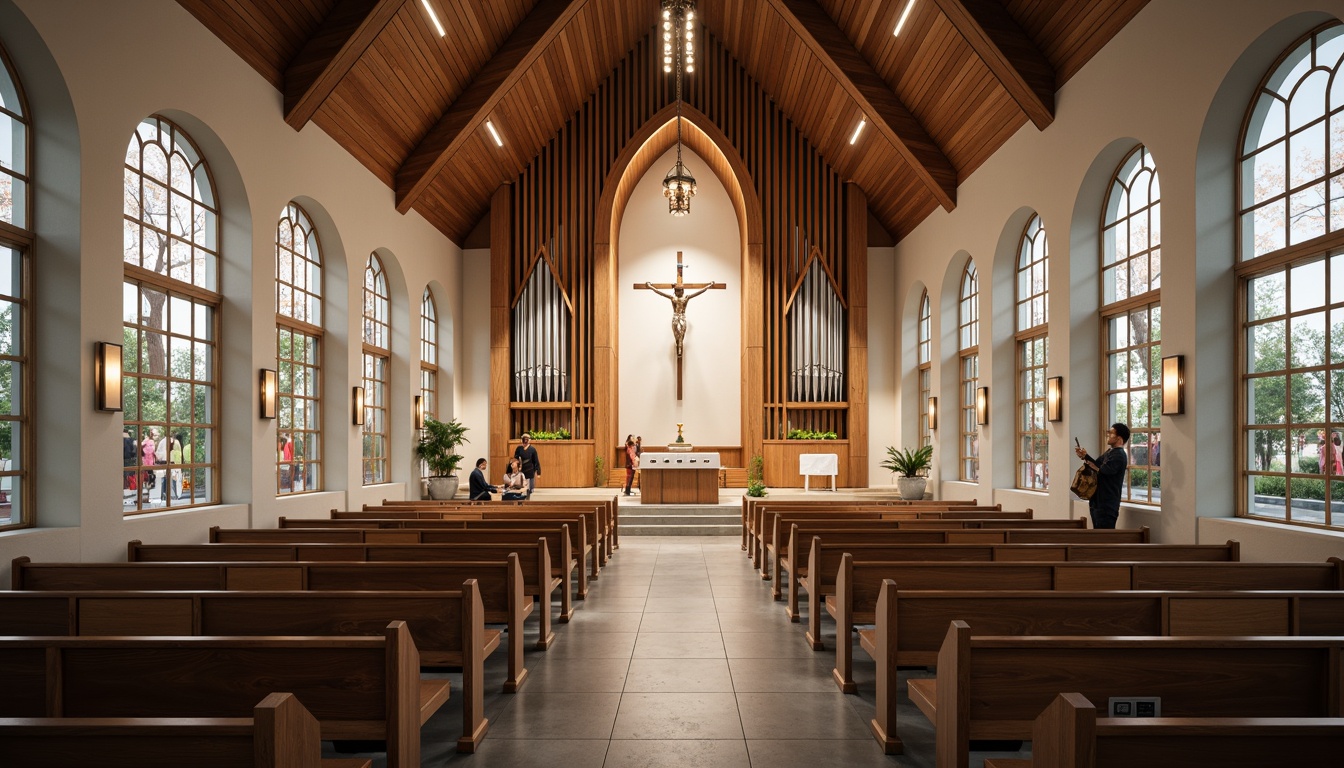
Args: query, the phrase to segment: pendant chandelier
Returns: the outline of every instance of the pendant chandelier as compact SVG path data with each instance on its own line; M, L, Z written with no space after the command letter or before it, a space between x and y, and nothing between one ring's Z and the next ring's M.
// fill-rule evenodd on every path
M690 210L690 201L696 192L696 181L682 161L681 111L683 74L694 72L693 25L695 15L694 0L660 0L661 4L663 36L663 67L665 73L675 73L675 95L677 111L677 154L675 166L667 173L663 182L664 196L668 199L669 211L673 216L686 216Z

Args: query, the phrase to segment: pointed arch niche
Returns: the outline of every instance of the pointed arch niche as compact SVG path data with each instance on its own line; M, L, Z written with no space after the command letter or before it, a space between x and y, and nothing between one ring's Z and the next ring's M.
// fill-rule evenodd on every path
M702 160L693 170L704 181L712 174L723 185L737 221L740 273L713 277L740 289L740 381L718 374L723 387L740 387L740 446L718 446L725 466L746 468L753 456L762 454L767 485L802 487L796 453L839 453L841 486L868 485L867 237L869 218L865 194L827 161L712 34L704 34L704 64L690 81L682 106L684 144ZM620 292L636 281L670 282L675 277L675 243L665 273L620 275L620 228L635 188L647 173L664 171L659 160L676 143L675 100L651 36L639 42L558 134L510 181L495 191L490 212L491 314L490 458L502 464L524 430L568 428L573 436L563 444L541 444L547 487L591 485L595 458L603 458L606 470L618 467L620 432ZM512 306L543 246L572 306L568 397L554 402L523 402L512 396ZM797 402L790 400L789 298L815 252L845 302L843 354L835 355L846 371L843 401ZM790 427L837 432L840 438L823 444L784 439ZM671 346L670 332L660 330L647 343ZM697 309L719 291L694 300L688 314L694 326ZM661 440L660 424L642 427L651 442ZM689 350L710 326L702 325L686 337ZM704 283L712 276L691 270L685 280ZM745 484L745 473L728 473L730 485ZM693 357L684 375L695 372Z
M620 414L619 297L629 282L670 282L675 274L671 257L663 261L655 274L620 273L620 231L630 199L645 176L662 172L654 165L675 146L677 132L675 103L659 111L632 137L609 171L596 212L594 281L597 316L611 318L611 324L595 334L595 355L607 361L606 407L597 409L609 422L610 445L622 441L616 417ZM761 289L762 216L760 202L746 166L718 127L695 108L683 104L683 141L724 188L737 220L739 268L728 293L740 299L741 354L738 398L742 404L761 401L759 369L762 356L762 313L745 311L748 306L758 306ZM719 449L759 444L760 417L749 408L738 408L741 415L738 442L732 446L716 445ZM672 343L670 333L653 332L647 343L655 349L668 349ZM745 466L745 456L723 456L725 466ZM686 282L706 282L711 275L690 271ZM676 426L659 424L655 434L662 435ZM732 386L734 378L721 375L721 386ZM689 361L685 376L697 376ZM694 334L688 334L687 349L695 343ZM676 252L676 243L668 243L669 254ZM657 321L652 324L661 330L668 324ZM694 324L694 304L687 315ZM689 219L697 215L694 201ZM663 307L670 321L671 307ZM703 180L705 172L697 168ZM626 392L632 391L627 381Z

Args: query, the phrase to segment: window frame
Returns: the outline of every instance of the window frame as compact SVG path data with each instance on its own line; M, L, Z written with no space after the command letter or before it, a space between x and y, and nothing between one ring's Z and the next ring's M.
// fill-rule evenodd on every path
M363 423L361 427L361 484L367 486L390 482L390 424L388 420L390 388L391 349L391 304L385 269L377 253L370 253L364 272L361 347L362 351L361 376L365 392ZM379 346L379 339L388 346ZM369 286L372 275L372 292Z
M975 412L976 394L979 378L979 326L980 318L978 272L972 259L968 259L963 268L958 297L958 375L959 387L958 424L959 479L966 482L979 482L978 442L980 431ZM974 368L974 376L968 376L968 368Z
M932 430L929 422L928 401L932 394L931 376L932 372L931 343L931 322L932 316L930 295L926 288L922 293L917 324L917 356L918 366L917 371L919 394L917 403L919 416L918 424L920 447L932 446Z
M1045 415L1045 381L1049 363L1049 260L1047 231L1039 214L1033 214L1027 222L1019 239L1018 256L1014 277L1015 363L1015 485L1016 489L1043 492L1049 490L1049 430ZM1021 294L1023 273L1031 274L1038 265L1042 276L1041 289L1025 296ZM1031 308L1037 300L1041 303L1042 320L1024 328L1022 324L1024 307ZM1038 364L1025 365L1028 350L1034 349L1036 345L1043 345L1044 354ZM1030 429L1026 417L1028 411L1039 416L1040 429ZM1037 237L1044 245L1039 259L1035 257ZM1024 449L1029 439L1033 448L1030 456ZM1028 393L1027 381L1030 377L1033 385ZM1024 483L1024 477L1032 477L1031 484Z
M32 227L34 204L34 179L32 137L34 128L24 88L4 47L0 45L0 64L15 94L17 111L11 108L0 108L0 114L13 119L24 125L24 174L6 168L5 173L24 185L23 222L0 221L0 246L13 250L18 261L19 278L16 286L20 295L3 297L13 303L18 312L19 332L17 338L20 353L4 356L0 361L20 365L19 395L14 399L12 390L14 383L11 377L10 411L18 405L19 413L0 415L0 419L18 424L20 434L17 443L11 442L11 450L19 454L20 466L14 470L12 458L9 468L0 469L0 482L8 482L11 489L3 494L10 507L8 522L0 522L0 532L36 527L36 483L34 478L37 438L32 424L35 384L35 374L32 357L35 315L32 305L33 289L32 264L37 237ZM16 516L13 506L16 496L19 502ZM14 483L19 485L14 494Z
M192 388L193 404L189 421L172 421L167 395L163 423L123 415L124 426L135 434L136 463L123 470L122 517L216 505L222 500L219 457L221 453L220 366L222 293L172 276L154 271L143 266L143 229L153 229L173 239L171 228L156 227L144 212L143 197L137 197L138 219L122 211L123 227L132 220L140 232L137 263L126 261L123 247L123 308L122 329L136 333L136 350L142 342L141 331L191 339L192 346L205 344L211 353L206 364L208 378L199 382L193 377L182 379L171 375L171 342L168 348L169 373L161 376L122 367L123 395L132 390L126 383L128 375L135 380L136 405L142 402L143 380L164 381L167 394L176 382ZM221 240L221 210L217 202L216 187L209 162L189 134L168 118L155 113L138 122L127 144L128 156L135 141L143 149L147 142L139 138L142 125L154 121L160 139L167 130L173 145L184 144L197 158L196 164L187 166L193 185L191 196L192 211L201 206L214 230L201 233L214 248L195 242L195 229L182 240L208 255L208 263L201 277L216 286L220 284ZM191 333L184 336L166 319L162 328L151 328L139 321L142 316L137 308L137 322L129 324L125 318L125 292L130 287L136 291L138 303L145 288L164 293L164 310L171 313L175 297L187 301L192 311ZM160 464L144 465L141 445L145 430L161 428L167 439L186 429L193 459L158 470ZM187 504L177 504L170 498L161 506L147 505L145 497L165 493L157 485L159 472L163 473L162 483L171 487L173 471L181 471L181 489L192 490ZM197 386L205 388L204 420L195 420L194 390ZM137 193L143 195L144 179L149 178L142 165L132 168L123 156L123 170L135 173L140 183ZM135 471L137 482L133 505L127 506L126 472ZM197 329L195 319L198 306L209 310L208 330ZM202 445L206 461L196 454L196 434L205 430L210 437ZM172 153L166 153L169 199L172 195ZM142 478L153 471L157 486L152 490L145 489ZM208 494L197 503L196 486L204 478ZM193 256L192 279L198 279ZM123 355L124 364L131 362L131 355Z
M293 451L293 460L286 462L281 448L276 455L276 496L282 497L324 490L324 432L322 427L324 386L323 364L325 336L322 321L325 314L324 295L325 271L319 234L311 217L298 203L291 201L286 206L277 224L276 261L276 329L277 391L277 438L288 435L295 446L303 446ZM282 279L281 250L288 251L293 264L304 263L316 270L318 285L302 288L295 284L293 267L289 283ZM317 324L286 313L280 294L285 285L289 287L292 297L302 295L316 305ZM309 371L312 395L295 396L292 385L287 393L284 388L286 362L292 371L301 366ZM291 230L304 231L304 253L299 253L292 237L288 248L280 242L280 231L289 221ZM315 346L315 360L310 363L294 353L294 338L301 338ZM311 423L301 429L296 418L299 413L312 413ZM283 355L282 338L288 332L291 338L289 359ZM284 428L286 418L284 404L287 397L290 401L289 429ZM300 401L307 405L303 410L297 406ZM288 491L285 480L286 471L289 475Z

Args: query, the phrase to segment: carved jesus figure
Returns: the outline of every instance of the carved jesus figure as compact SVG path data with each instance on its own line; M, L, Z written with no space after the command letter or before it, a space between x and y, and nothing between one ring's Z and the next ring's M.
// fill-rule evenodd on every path
M673 307L672 330L675 338L677 359L683 356L683 341L687 326L686 317L686 307L690 300L710 289L714 284L708 284L692 293L687 295L684 288L680 286L675 287L673 293L669 294L659 289L651 282L646 282L645 287L663 297L669 299Z

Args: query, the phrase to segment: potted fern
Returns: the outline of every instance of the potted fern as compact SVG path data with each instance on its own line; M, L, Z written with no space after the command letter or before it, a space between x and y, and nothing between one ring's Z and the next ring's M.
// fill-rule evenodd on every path
M898 449L893 446L887 446L888 459L880 465L897 475L896 484L902 499L922 499L926 489L927 477L919 473L927 471L931 466L933 449L930 445L914 449Z
M454 497L459 486L459 479L456 472L464 457L454 451L468 441L464 435L469 429L455 419L447 422L426 418L421 436L415 448L416 456L424 462L430 473L428 480L428 489L431 500L450 499Z

